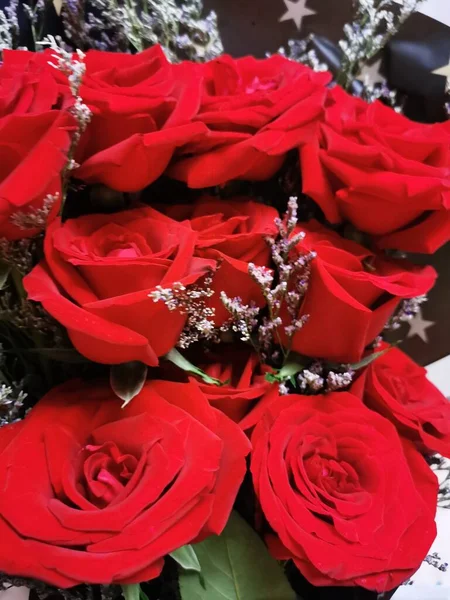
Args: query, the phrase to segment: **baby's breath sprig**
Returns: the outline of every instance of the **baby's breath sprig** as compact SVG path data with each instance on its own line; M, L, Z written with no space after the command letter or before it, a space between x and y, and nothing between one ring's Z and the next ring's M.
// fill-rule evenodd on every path
M278 371L274 373L268 373L265 378L272 383L278 383L280 394L299 393L307 395L322 394L347 389L353 381L355 372L350 365L337 365L332 368L330 365L323 361L318 360L306 366L302 365L300 358L297 356L292 358Z
M0 57L3 50L6 49L15 49L19 47L20 30L18 16L19 0L11 0L7 6L2 10L0 8Z
M423 304L429 300L426 294L409 299L406 299L402 301L398 310L389 320L385 327L386 330L397 330L405 323L412 321L419 312Z
M317 72L329 71L329 67L318 58L316 51L312 45L312 42L314 38L314 34L311 34L301 40L295 39L290 39L287 43L287 47L282 46L278 50L278 54L282 55L289 59L306 65ZM266 56L270 56L269 52Z
M179 62L186 59L193 60L197 62L205 62L223 54L223 47L218 29L217 16L214 11L203 17L203 0L184 0L180 2L176 0L128 0L124 3L118 2L115 9L121 15L126 36L135 49L139 51L159 43L163 48L170 62Z
M23 384L18 385L16 384L8 385L2 384L0 387L0 427L16 422L20 420L20 414L23 408L23 403L27 396L27 395L21 388Z
M278 346L286 359L289 354L294 335L303 327L307 320L307 315L299 317L300 308L308 286L311 262L317 255L313 252L300 254L296 247L305 237L304 232L295 232L298 220L297 215L298 205L296 197L290 197L285 217L274 220L278 230L278 237L267 237L266 241L270 248L274 269L250 263L248 267L249 274L259 287L266 304L265 314L255 305L243 305L241 298L229 298L223 291L220 298L231 315L230 322L226 325L240 334L243 341L253 341L262 361L271 362L279 352L274 346ZM258 332L256 345L254 340L256 328ZM286 339L282 340L281 332Z
M79 166L74 159L74 154L81 137L90 121L92 114L90 109L83 101L79 93L86 70L86 66L84 62L85 54L80 50L75 51L76 56L63 48L61 39L50 35L40 44L45 46L49 46L53 52L52 57L56 62L49 61L48 64L62 73L67 77L70 90L74 99L73 104L69 110L76 120L77 126L76 130L73 134L65 168L62 175L63 182L65 191L66 191L71 172ZM61 212L63 207L65 199L65 193L62 199Z
M59 193L53 194L48 194L45 198L41 208L33 208L25 212L19 211L14 213L10 218L11 223L23 230L37 229L38 230L45 230L49 216L54 206L59 201Z
M258 324L258 316L260 312L260 308L253 302L248 305L243 304L241 297L229 298L224 291L221 291L221 300L227 310L231 316L229 320L224 323L221 328L222 332L232 331L239 334L241 341L253 343L252 335L254 330Z
M342 65L336 81L348 90L353 80L361 71L362 66L369 61L381 50L415 10L422 0L383 0L354 0L355 14L353 22L344 26L344 39L338 43L343 53Z
M177 346L182 349L186 349L192 344L201 340L218 341L218 332L214 324L215 309L207 306L207 300L215 293L211 287L213 279L214 273L210 272L203 279L201 283L185 286L181 282L176 282L169 287L165 288L158 286L148 295L155 302L163 302L170 311L176 311L187 315L187 322L178 342Z

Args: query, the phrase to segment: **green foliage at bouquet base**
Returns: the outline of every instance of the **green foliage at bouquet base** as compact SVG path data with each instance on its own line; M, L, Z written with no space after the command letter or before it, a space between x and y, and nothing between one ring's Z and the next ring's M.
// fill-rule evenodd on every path
M201 568L201 573L182 571L179 578L180 589L182 600L261 600L266 599L295 600L295 595L285 576L281 567L269 554L263 542L253 529L235 512L233 512L223 533L219 536L213 536L194 546Z

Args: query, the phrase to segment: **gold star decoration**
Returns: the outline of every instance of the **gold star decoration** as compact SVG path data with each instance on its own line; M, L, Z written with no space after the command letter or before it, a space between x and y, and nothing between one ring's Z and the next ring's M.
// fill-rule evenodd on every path
M296 23L297 29L301 29L302 19L306 16L317 14L316 11L310 9L305 6L307 0L298 0L296 3L291 0L283 0L286 7L288 11L278 20L281 22L292 20Z
M415 317L409 323L410 330L407 335L408 339L417 336L421 338L425 343L429 343L429 339L427 329L428 329L435 325L435 322L429 321L423 318L422 310L420 308Z
M450 86L450 61L449 59L449 64L443 66L433 71L433 74L441 76L446 77L447 81L447 86Z

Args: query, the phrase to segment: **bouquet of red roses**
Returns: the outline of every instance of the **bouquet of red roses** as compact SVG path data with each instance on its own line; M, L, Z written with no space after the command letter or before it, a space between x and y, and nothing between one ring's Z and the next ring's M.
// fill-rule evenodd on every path
M367 103L331 83L331 76L277 55L266 59L220 57L202 64L191 61L171 64L158 45L136 54L96 51L69 53L54 43L45 52L4 51L0 75L0 224L2 271L0 481L0 571L13 581L32 580L113 599L122 590L126 598L292 600L305 580L314 586L359 587L382 593L395 589L417 570L434 540L438 483L425 458L436 453L450 457L450 404L426 378L425 371L383 337L415 314L437 278L432 266L415 266L404 253L433 253L450 238L450 130L447 124L424 125L410 121L381 102Z

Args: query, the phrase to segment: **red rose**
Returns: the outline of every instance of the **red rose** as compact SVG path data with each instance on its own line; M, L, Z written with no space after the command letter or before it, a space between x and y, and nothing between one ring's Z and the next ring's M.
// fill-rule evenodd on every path
M314 221L301 225L301 230L306 233L305 239L297 248L303 253L314 251L318 255L311 261L311 277L301 311L302 315L310 315L306 325L295 334L292 349L298 353L345 363L356 362L363 356L364 350L380 333L402 298L410 298L428 293L438 276L432 267L417 268L405 261L387 260L352 241L345 239Z
M281 166L288 151L308 141L315 132L322 114L327 91L325 87L331 78L329 74L315 73L307 67L277 55L263 60L247 57L235 60L226 55L197 68L204 76L203 93L199 112L194 120L207 126L209 133L207 137L195 140L182 149L183 156L170 170L171 175L188 183L189 187L202 188L225 183L233 179L263 180L271 178ZM193 70L191 65L183 65L187 71Z
M192 123L192 117L196 114L200 100L200 78L192 72L183 76L180 71L175 77L174 67L168 62L160 46L155 46L137 55L91 51L87 52L85 60L86 72L80 92L81 96L94 114L80 144L76 159L82 165L76 172L76 176L90 183L102 183L121 191L134 191L141 190L160 176L166 168L176 148L189 142L206 132L206 126L200 123Z
M349 221L358 229L374 236L380 248L392 248L410 252L433 253L450 239L450 136L441 125L427 125L413 122L378 102L368 104L347 94L337 86L330 94L325 118L318 140L307 145L301 150L301 167L304 193L312 197L320 206L331 223Z
M423 458L409 441L401 441L395 429L388 420L368 409L352 394L339 392L321 396L287 395L271 405L264 417L257 425L252 436L253 451L251 465L255 490L265 516L275 534L268 537L269 549L278 560L292 559L303 575L315 586L359 586L381 592L397 587L417 570L437 534L434 522L438 488L436 479Z
M209 376L225 383L222 387L200 383L200 387L211 404L223 412L235 422L241 421L258 401L269 394L276 387L265 379L265 375L261 368L258 356L247 348L233 346L223 348L221 352L208 354L208 362L199 365Z
M278 215L277 211L273 208L245 198L237 198L227 201L211 197L204 197L193 204L172 206L163 209L169 216L180 221L185 220L198 234L196 245L196 255L203 258L213 259L220 262L220 266L213 279L212 288L215 292L210 301L211 306L215 308L215 322L220 327L230 316L220 299L220 292L225 291L228 297L240 297L245 305L253 301L263 307L264 301L260 289L248 274L248 263L253 263L259 266L267 266L270 262L270 251L265 238L276 233L276 226L274 222Z
M48 228L44 244L45 260L23 280L30 299L41 302L46 310L66 328L74 345L84 356L98 363L113 364L138 360L150 365L158 365L158 357L164 355L175 346L186 321L186 315L171 310L162 302L155 303L149 295L159 285L169 289L176 281L186 285L194 283L215 265L214 261L194 258L195 232L150 208L146 207L110 215L88 215L62 223L58 219Z
M426 370L418 365L401 351L397 349L392 349L372 363L366 372L354 385L353 391L362 397L367 406L389 419L397 428L401 435L415 442L420 451L426 453L439 453L450 458L450 402L427 378Z
M10 574L35 578L60 587L68 587L83 583L138 583L159 576L165 555L184 545L221 532L224 528L246 469L245 457L249 450L249 443L238 427L219 411L211 407L196 383L182 384L154 381L148 383L125 409L107 386L72 381L51 391L23 422L0 429L0 474L2 485L0 504L0 570Z
M65 108L73 104L73 97L68 87L58 85L54 76L54 69L48 65L48 61L52 61L51 52L39 53L4 49L2 53L3 62L0 68L0 118L15 114L40 114L53 109L60 109Z
M61 197L61 173L67 161L67 155L71 142L71 133L75 126L75 121L69 113L55 110L37 114L20 115L16 114L0 120L0 236L12 240L30 237L36 234L39 229L19 227L20 218L35 214L38 210L43 208L46 196Z

